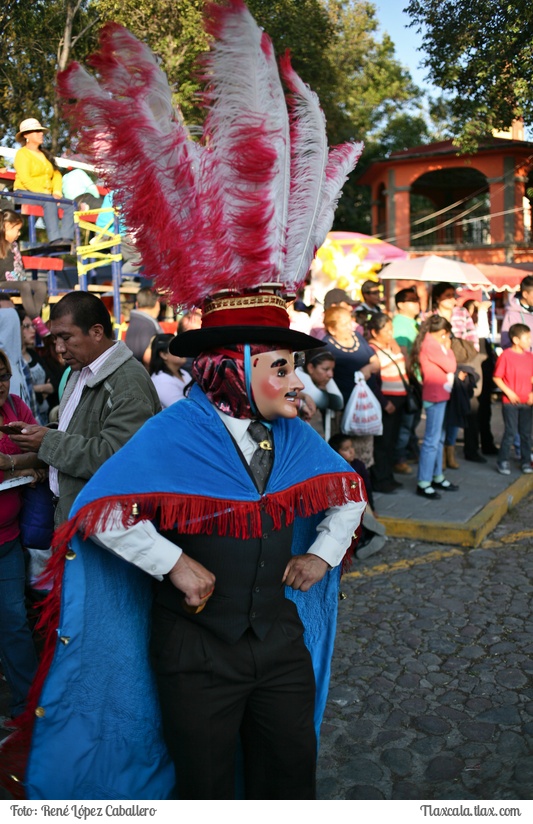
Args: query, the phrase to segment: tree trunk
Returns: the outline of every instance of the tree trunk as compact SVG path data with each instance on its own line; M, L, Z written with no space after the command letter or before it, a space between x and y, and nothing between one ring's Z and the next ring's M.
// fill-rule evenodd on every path
M65 7L65 24L63 34L59 42L57 60L58 72L63 71L67 66L69 59L72 46L72 42L73 22L81 4L81 0L66 0ZM54 113L53 122L51 130L51 149L53 154L56 155L59 137L60 109L60 100L56 87L54 93Z

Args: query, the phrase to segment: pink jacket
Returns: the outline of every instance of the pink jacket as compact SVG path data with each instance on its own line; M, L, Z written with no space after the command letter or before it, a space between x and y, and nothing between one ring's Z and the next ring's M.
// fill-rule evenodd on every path
M22 503L21 486L12 489L0 491L0 545L13 540L19 535L18 517ZM15 408L14 411L8 398L2 407L3 422L7 424L16 420L31 424L37 423L30 410L22 400L17 395L11 395ZM0 433L0 452L7 454L19 454L23 451L11 440L7 434ZM0 483L10 477L10 473L0 471Z
M450 397L456 365L456 360L452 351L444 348L428 332L422 343L419 359L423 379L422 386L422 401L435 402L447 401Z

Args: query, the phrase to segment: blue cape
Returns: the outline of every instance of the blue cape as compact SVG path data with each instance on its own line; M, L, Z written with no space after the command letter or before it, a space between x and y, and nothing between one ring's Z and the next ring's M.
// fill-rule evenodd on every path
M162 521L196 533L221 523L229 534L252 532L261 506L269 507L274 517L295 519L293 553L305 553L312 542L324 508L351 500L363 500L358 476L308 425L299 420L280 419L273 424L275 459L264 497L259 495L216 411L199 388L194 386L190 395L151 419L117 454L110 458L78 496L63 536L69 537L62 583L60 624L54 654L38 702L43 712L36 718L25 778L27 799L168 799L174 784L174 771L162 739L159 707L148 652L152 580L143 572L82 536L102 527L110 506L120 502L128 515L135 503L143 516L157 512ZM331 571L306 594L287 589L287 596L295 601L306 628L306 642L311 650L317 683L316 722L318 730L326 700L335 632L340 568Z

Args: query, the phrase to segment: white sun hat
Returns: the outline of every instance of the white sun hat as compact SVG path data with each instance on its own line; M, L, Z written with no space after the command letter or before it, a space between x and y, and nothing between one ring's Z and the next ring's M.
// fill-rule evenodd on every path
M19 131L16 135L16 139L19 143L23 142L23 138L25 133L38 131L44 132L48 131L48 128L41 125L39 121L35 118L27 118L20 123Z

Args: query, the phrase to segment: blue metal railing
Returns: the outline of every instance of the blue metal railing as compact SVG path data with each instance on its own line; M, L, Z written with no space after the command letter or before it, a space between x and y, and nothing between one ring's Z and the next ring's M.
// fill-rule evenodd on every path
M14 192L1 192L2 197L14 199L18 203L31 203L37 201L39 206L43 201L53 202L57 205L66 204L76 206L75 202L66 198L56 198L50 195L18 191ZM113 308L117 329L120 323L121 314L120 289L122 278L122 269L120 260L113 259L111 263L111 271L113 291ZM29 242L37 243L36 230L36 215L28 215ZM57 294L58 290L54 273L52 269L48 274L48 288L49 294ZM78 277L80 289L88 292L87 274L85 273ZM76 221L75 228L75 239L77 247L81 246L81 237L79 225ZM114 213L114 234L119 236L119 225L118 216ZM112 251L115 257L120 256L120 244L113 247ZM65 254L57 251L53 252L47 250L47 255L51 257Z
M56 198L50 195L35 193L18 190L15 192L1 192L2 197L10 197L21 203L26 202L38 201L37 205L41 205L42 201L53 202L58 205L64 204L75 205L74 201L66 198ZM33 243L37 242L36 233L36 219L35 215L28 215L29 241Z

